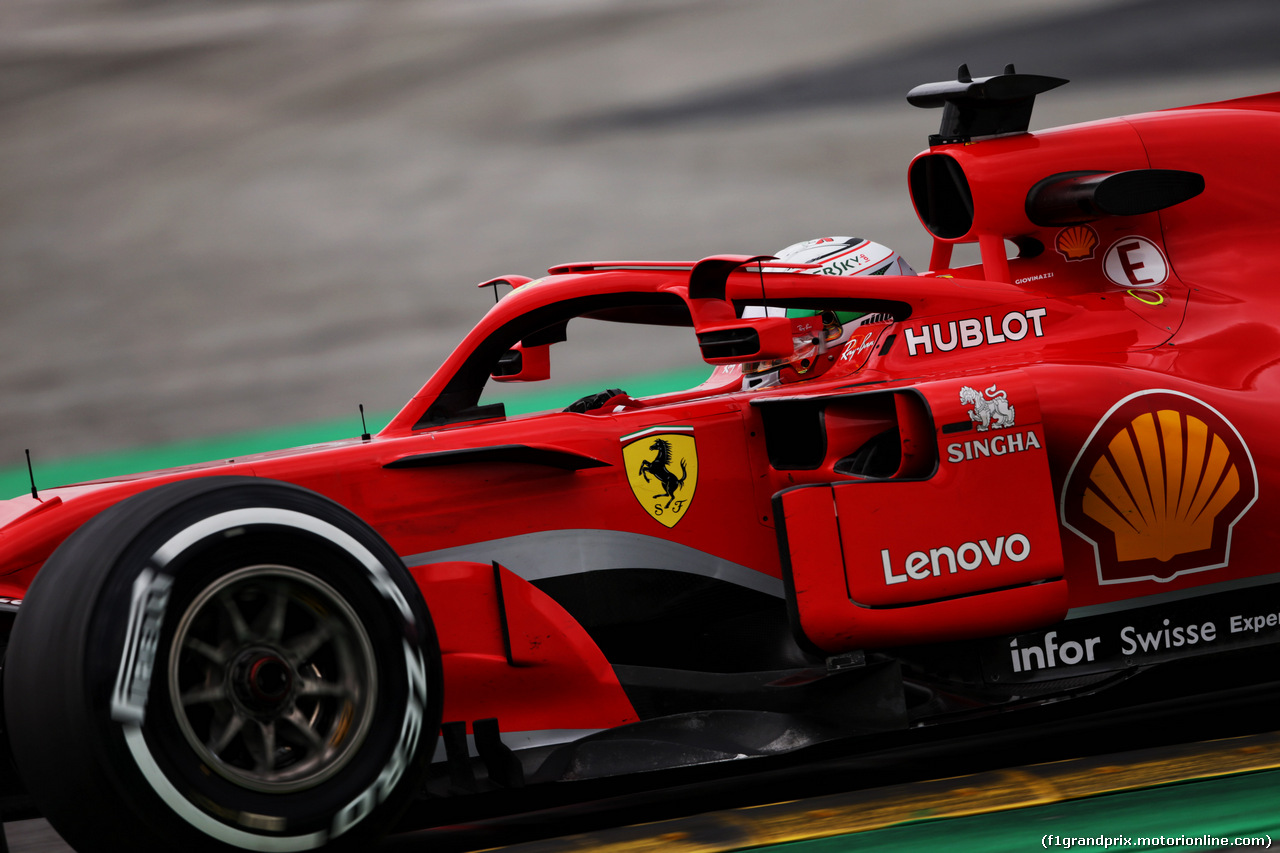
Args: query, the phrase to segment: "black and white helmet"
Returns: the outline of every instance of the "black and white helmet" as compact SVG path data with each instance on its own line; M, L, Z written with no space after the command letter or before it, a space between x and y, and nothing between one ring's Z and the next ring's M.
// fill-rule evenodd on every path
M894 250L872 241L854 237L834 236L812 239L792 244L776 253L778 261L822 265L817 268L795 271L812 274L846 276L859 275L916 275L914 269Z
M821 325L805 326L794 334L795 350L792 357L743 365L744 388L756 388L813 378L825 371L826 363L817 357L847 342L856 326L891 319L886 315L868 315L857 312L794 310L784 311L795 323L803 318L820 318ZM776 253L777 261L820 266L804 269L798 267L790 272L838 276L880 275L916 275L915 271L896 251L872 241L854 237L835 236L812 239L793 244ZM765 310L748 308L743 316L762 316ZM787 268L770 265L770 271L787 272ZM769 314L783 314L782 309L769 308Z

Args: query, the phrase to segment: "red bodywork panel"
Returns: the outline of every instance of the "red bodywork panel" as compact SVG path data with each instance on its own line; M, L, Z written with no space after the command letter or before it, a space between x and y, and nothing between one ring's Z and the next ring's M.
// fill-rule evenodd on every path
M583 629L552 599L507 570L474 563L454 562L418 567L413 574L423 590L440 636L445 678L453 690L447 697L446 719L474 720L468 713L515 703L528 707L525 725L541 730L607 728L635 721L637 716L617 682L606 659ZM581 696L594 696L592 703L582 703ZM501 597L497 591L497 577L501 576Z
M1034 389L1023 374L989 374L992 385L984 391L951 381L916 387L936 419L936 445L940 457L916 476L795 488L778 496L785 516L795 600L807 640L827 652L986 636L1021 631L1060 620L1067 611L1067 593L1045 445ZM1011 426L1002 427L994 404L972 423L963 401L995 400Z
M364 519L402 556L434 616L442 644L447 721L498 717L505 733L608 729L638 719L609 653L632 622L610 620L617 601L573 586L634 573L727 589L789 607L798 638L825 653L999 636L1054 624L1075 611L1273 575L1278 536L1271 517L1280 461L1270 439L1280 404L1280 298L1270 276L1280 259L1273 208L1280 186L1271 158L1280 121L1280 94L931 148L911 165L963 176L973 213L924 211L921 220L936 229L932 271L924 275L843 278L784 271L746 256L691 263L573 264L535 281L518 280L379 436L112 481L50 489L0 506L0 596L20 600L39 566L65 537L108 505L166 481L225 473L290 481L334 499ZM557 411L513 417L480 403L480 393L500 357L514 347L539 354L516 379L542 376L546 331L577 315L644 323L650 315L690 325L688 342L719 368L698 388L578 413ZM1178 169L1204 175L1205 192L1165 209L1050 227L1031 222L1025 201L1036 184L1060 173ZM832 304L891 315L856 330L817 379L747 391L739 363L776 357L791 329L772 318L742 320L742 306L761 303L765 279L769 304L809 307ZM978 242L982 265L948 269L952 244ZM866 450L879 440L894 461L859 473ZM1006 240L1023 246L1022 257L1005 258Z

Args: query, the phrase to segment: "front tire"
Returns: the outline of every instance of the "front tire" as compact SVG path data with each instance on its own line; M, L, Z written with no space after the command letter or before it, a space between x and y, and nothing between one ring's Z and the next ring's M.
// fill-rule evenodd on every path
M289 484L249 478L204 478L165 485L132 497L105 511L68 538L39 572L22 604L4 666L6 711L15 757L24 779L51 823L79 851L118 849L123 839L135 850L207 849L304 851L329 846L361 848L382 833L410 801L435 743L442 709L439 656L431 621L415 585L397 555L363 521L324 497Z

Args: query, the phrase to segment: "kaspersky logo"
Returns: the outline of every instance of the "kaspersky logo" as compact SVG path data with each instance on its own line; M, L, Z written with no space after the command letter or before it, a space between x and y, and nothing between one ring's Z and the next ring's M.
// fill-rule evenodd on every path
M623 436L623 456L629 484L640 505L657 521L669 528L673 527L685 516L697 486L698 465L696 444L692 426L660 426Z
M1068 473L1061 501L1062 524L1094 545L1100 585L1145 580L1165 582L1180 575L1223 567L1229 562L1232 529L1257 499L1257 476L1251 454L1237 430L1217 410L1184 393L1168 390L1147 390L1126 397L1111 408L1094 429Z

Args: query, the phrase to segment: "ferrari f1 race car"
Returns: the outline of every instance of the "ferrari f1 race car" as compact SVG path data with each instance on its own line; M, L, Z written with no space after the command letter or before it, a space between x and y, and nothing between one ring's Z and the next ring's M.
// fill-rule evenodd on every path
M1269 442L1280 413L1280 294L1269 283L1280 263L1275 214L1280 93L1028 133L1033 98L1066 80L1014 72L974 79L962 67L959 79L914 88L909 102L943 109L940 131L908 166L909 193L934 246L925 274L866 240L826 237L779 256L712 256L696 262L574 263L485 283L509 288L416 395L377 435L240 459L36 491L0 505L4 720L11 779L77 850L100 850L127 836L135 850L307 851L333 845L361 850L416 804L756 757L1065 701L1198 660L1221 677L1272 678L1280 632L1278 451ZM492 388L549 377L552 348L592 322L676 327L711 370L696 388L636 398L613 388L550 411L509 416ZM952 267L953 246L977 242L981 263ZM1199 677L1185 691L1212 690L1216 679Z

